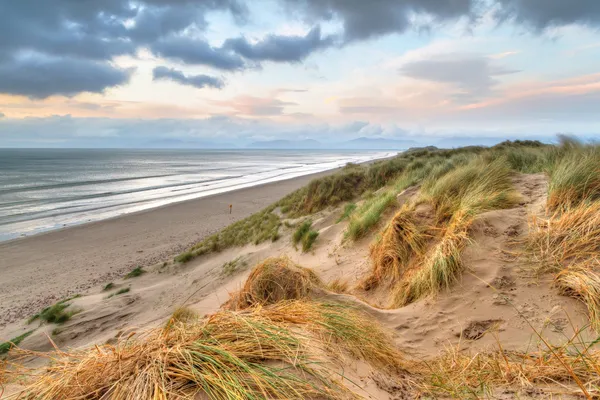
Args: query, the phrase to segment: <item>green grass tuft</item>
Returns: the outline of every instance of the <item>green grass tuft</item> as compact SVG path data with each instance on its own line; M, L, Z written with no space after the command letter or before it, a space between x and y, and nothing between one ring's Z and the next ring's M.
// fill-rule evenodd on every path
M137 267L127 274L125 275L124 279L129 279L133 278L138 277L146 273L146 271L140 266Z
M31 330L27 332L14 338L4 343L0 343L0 355L2 355L8 353L10 349L14 346L18 346L24 339L31 335L34 331L35 330Z
M114 283L111 282L104 286L103 291L108 291L114 288Z
M302 241L302 240L310 230L312 225L312 220L308 219L301 223L293 234L292 237L292 241L295 246Z
M357 240L366 235L379 221L384 211L394 203L396 198L394 191L386 191L368 200L354 212L350 219L350 221L345 235L352 240Z
M107 298L111 298L118 295L124 294L130 292L130 287L126 287L128 288L123 288L114 293L110 294Z
M305 252L309 251L319 235L319 232L313 230L308 231L302 240L302 248L303 252Z
M28 323L29 324L39 319L45 321L49 323L54 323L61 324L67 321L74 315L82 311L80 309L76 309L66 310L72 305L68 302L71 300L80 297L80 295L76 295L61 301L51 306L44 309L39 313L29 318Z
M355 203L349 203L345 205L344 210L341 216L340 216L336 222L337 223L341 222L349 218L353 212L354 212L357 207Z

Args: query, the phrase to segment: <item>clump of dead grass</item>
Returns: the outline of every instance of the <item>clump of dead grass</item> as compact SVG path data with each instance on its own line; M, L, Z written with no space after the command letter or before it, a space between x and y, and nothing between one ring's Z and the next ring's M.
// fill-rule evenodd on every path
M243 312L221 311L200 322L174 324L169 330L157 329L139 337L125 337L115 345L105 345L67 353L49 354L53 361L42 374L33 377L33 383L27 387L21 398L41 400L83 398L106 398L128 400L143 399L192 398L200 394L211 400L276 398L281 399L342 399L355 397L343 384L344 378L336 373L345 354L363 359L374 367L389 369L402 369L402 358L387 336L370 318L347 306L300 301L289 301L266 307L253 308Z
M426 254L419 259L420 266L411 270L395 287L392 294L392 307L402 307L429 295L436 294L449 287L458 280L463 269L461 258L461 252L468 243L468 230L472 222L472 218L464 214L457 214L442 231L441 237Z
M555 284L562 293L579 299L585 303L588 309L592 325L596 330L600 330L600 264L598 260L598 255L600 251L600 202L582 203L577 206L555 211L548 219L533 217L530 223L530 230L527 240L527 244L534 261L535 270L539 272L550 272L555 273Z
M370 275L363 280L362 285L367 291L382 282L388 282L395 283L402 279L407 270L410 268L410 260L423 252L425 242L423 233L415 223L414 218L414 213L412 206L404 205L394 216L383 231L380 237L373 244L370 249L370 254L373 266Z
M228 303L228 306L233 309L242 309L258 305L263 305L273 304L285 300L302 299L308 297L311 292L316 288L324 286L320 279L312 270L299 266L294 263L287 257L273 257L265 260L261 263L255 266L242 288L236 293L234 293Z
M508 388L525 392L542 384L554 385L557 394L583 395L590 400L600 394L597 383L598 375L600 371L600 352L590 351L589 347L574 349L570 346L554 347L548 349L524 353L503 351L501 347L498 351L469 354L456 347L451 347L445 350L439 358L426 362L420 362L410 370L420 371L419 375L423 378L419 383L420 392L438 397L465 398L495 398L498 389Z

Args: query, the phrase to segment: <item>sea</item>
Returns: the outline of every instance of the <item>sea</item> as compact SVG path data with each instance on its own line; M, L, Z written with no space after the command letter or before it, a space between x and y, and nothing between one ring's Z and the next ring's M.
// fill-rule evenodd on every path
M312 150L232 150L60 149L0 149L0 242L64 227L113 217L178 202L324 171L343 166L348 162L359 163L395 155L396 151Z

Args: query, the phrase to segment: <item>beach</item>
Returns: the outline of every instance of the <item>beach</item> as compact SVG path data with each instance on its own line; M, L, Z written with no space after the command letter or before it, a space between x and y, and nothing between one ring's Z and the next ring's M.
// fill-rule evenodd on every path
M173 204L109 219L71 227L0 243L0 288L0 326L22 319L59 300L120 277L134 267L150 265L170 259L203 238L238 220L249 216L306 184L312 179L329 174L336 170L323 172L266 184ZM228 214L231 203L232 213Z

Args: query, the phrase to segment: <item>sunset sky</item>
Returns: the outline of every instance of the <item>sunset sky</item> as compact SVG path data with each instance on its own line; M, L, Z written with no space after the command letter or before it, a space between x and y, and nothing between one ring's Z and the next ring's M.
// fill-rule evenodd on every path
M415 140L423 144L434 144L445 138L551 138L561 132L588 138L600 137L600 0L139 0L78 1L74 0L0 0L0 147L143 147L166 143L242 146L255 141L281 139L315 139L328 144L361 137Z

